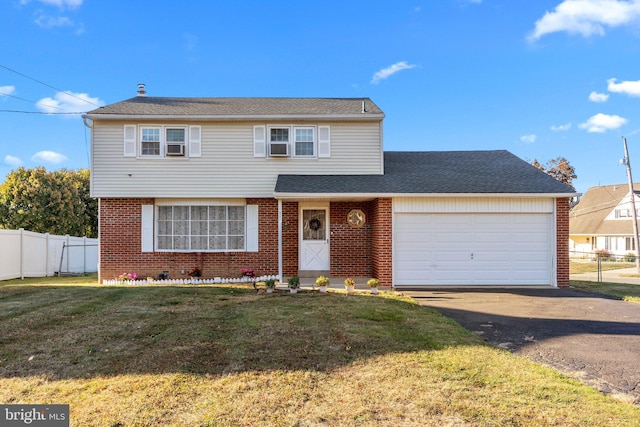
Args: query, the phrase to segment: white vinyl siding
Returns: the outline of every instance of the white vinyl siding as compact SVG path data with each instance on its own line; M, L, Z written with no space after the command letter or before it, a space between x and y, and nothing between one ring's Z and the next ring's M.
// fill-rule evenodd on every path
M201 124L201 158L180 157L153 159L139 159L123 156L124 123L101 122L95 119L93 128L92 167L93 197L225 198L244 197L272 197L278 174L382 174L382 156L380 126L378 122L342 122L330 123L331 157L307 159L270 159L263 157L255 157L254 130L262 127L250 122ZM323 133L319 125L318 138ZM322 149L319 143L318 158Z

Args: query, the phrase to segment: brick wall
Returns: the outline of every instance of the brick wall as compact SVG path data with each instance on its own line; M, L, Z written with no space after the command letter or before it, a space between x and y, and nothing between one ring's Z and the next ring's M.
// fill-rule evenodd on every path
M298 233L299 225L299 211L297 202L282 202L282 211L283 215L282 220L283 260L283 276L288 277L297 275L299 267L298 261L299 247Z
M557 264L557 285L560 287L568 287L570 278L569 271L569 198L558 198L556 201L556 242Z
M388 198L381 199L377 199L372 202L372 213L371 217L372 231L372 275L380 280L380 286L392 286L392 199Z
M187 274L181 275L181 269L188 270L199 264L203 271L203 278L224 277L239 277L241 268L252 268L258 274L278 274L278 205L276 199L247 199L247 204L259 204L259 252L197 253L173 253L163 252L141 253L141 205L154 203L154 199L126 199L106 198L100 200L100 245L99 276L101 280L114 278L123 273L136 273L141 277L156 276L163 271L168 271L171 278L188 278Z
M372 237L372 227L371 223L372 211L370 202L331 202L330 207L330 272L331 276L345 277L349 276L356 277L372 277L373 271L371 235ZM365 213L366 219L365 225L357 229L348 225L347 216L352 209L360 209Z

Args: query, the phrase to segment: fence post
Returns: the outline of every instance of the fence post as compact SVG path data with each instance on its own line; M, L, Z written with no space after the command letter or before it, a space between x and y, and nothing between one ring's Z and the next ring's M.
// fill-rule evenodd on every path
M20 233L20 274L21 280L24 280L24 230L25 229L21 228L19 229Z
M86 265L87 255L86 236L83 236L83 274L86 274Z
M66 272L69 273L70 271L70 251L71 250L67 249L66 268ZM70 245L70 237L67 233L66 237L66 241L67 247Z
M602 258L599 253L597 256L598 275L598 282L601 283L602 281L602 267L601 260L602 262Z
M49 233L45 233L45 243L46 247L45 252L45 277L48 277L49 254L49 249L50 251L49 244Z

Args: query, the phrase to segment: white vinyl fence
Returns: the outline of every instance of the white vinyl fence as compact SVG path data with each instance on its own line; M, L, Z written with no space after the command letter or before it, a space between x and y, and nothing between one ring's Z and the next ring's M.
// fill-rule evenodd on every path
M0 230L0 280L30 277L41 277L52 276L56 274L79 274L97 271L98 257L98 239L82 237L61 236L31 232L23 229L15 230Z

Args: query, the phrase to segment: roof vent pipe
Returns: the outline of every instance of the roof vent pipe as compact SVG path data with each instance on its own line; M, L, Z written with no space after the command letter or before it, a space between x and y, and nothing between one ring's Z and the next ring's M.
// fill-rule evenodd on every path
M138 86L137 96L147 96L147 93L145 89L145 84L141 83L139 83Z
M362 103L362 108L361 113L366 113L366 101L363 100Z

